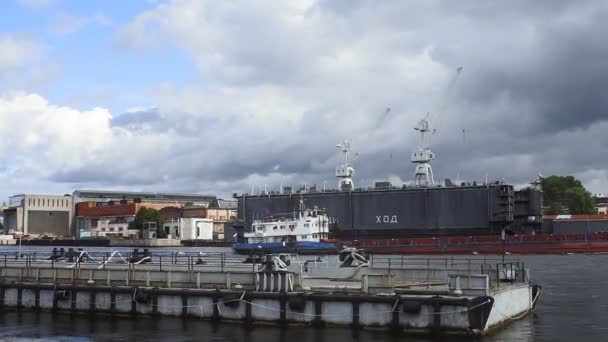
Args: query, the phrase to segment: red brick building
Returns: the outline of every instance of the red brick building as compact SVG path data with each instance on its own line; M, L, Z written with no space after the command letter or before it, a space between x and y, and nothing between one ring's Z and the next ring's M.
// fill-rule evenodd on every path
M75 212L77 229L79 229L81 237L102 237L133 238L139 238L140 230L132 230L128 229L129 223L133 221L137 212L143 207L159 210L168 207L173 207L180 204L174 202L164 203L157 203L143 202L137 199L130 201L126 200L116 201L98 202L90 201L77 203Z

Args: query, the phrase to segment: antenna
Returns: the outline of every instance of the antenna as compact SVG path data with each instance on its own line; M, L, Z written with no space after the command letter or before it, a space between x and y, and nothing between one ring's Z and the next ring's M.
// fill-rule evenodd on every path
M339 180L338 186L339 190L343 190L348 191L352 190L354 186L352 179L355 173L355 169L352 167L350 157L351 150L351 146L350 141L344 140L341 144L337 144L336 147L340 149L343 155L343 159L342 163L337 165L336 170L336 176Z
M416 164L414 176L414 184L420 186L430 186L434 185L434 180L433 171L431 167L431 162L435 157L434 153L431 151L430 146L426 139L427 132L431 132L432 136L436 134L437 130L435 127L431 130L429 122L431 119L431 115L428 111L425 116L419 121L414 129L420 133L420 140L418 149L413 152L411 156L411 162ZM435 115L435 121L439 121L440 116L446 107L451 93L464 67L457 67L455 75L448 86L438 111Z

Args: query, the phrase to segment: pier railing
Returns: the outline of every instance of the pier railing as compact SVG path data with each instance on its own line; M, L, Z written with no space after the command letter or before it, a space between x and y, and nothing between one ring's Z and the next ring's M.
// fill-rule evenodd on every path
M467 276L483 274L488 276L490 286L494 288L500 288L501 283L524 283L529 281L529 275L522 260L512 257L492 257L488 256L468 257L447 256L443 257L415 257L404 255L386 256L388 255L371 255L369 262L371 268L385 270L389 273L395 273L403 270L403 275L413 281L417 281L428 286L439 281L444 281L451 275L460 275Z
M22 251L0 252L0 267L29 267L33 265L54 268L78 267L86 265L100 269L113 268L128 265L137 268L164 271L179 271L240 272L256 272L262 267L256 259L246 263L242 257L222 252L211 252L207 253L189 252L140 252L128 251L92 252L80 250L66 252L62 254L50 252L32 251Z
M88 277L97 281L106 274L109 280L110 273L130 284L137 280L139 274L146 279L138 279L146 284L176 283L180 273L196 286L200 286L205 280L210 284L215 284L236 282L256 284L255 275L267 268L269 264L264 259L251 258L220 252L202 253L198 252L146 251L132 251L90 252L78 250L46 252L26 251L0 252L0 269L7 279L16 277L20 279L57 279L59 273L64 280L82 279ZM402 255L371 255L368 266L373 275L390 274L396 286L432 288L447 285L452 276L470 277L487 275L489 288L499 288L506 283L524 283L529 281L529 276L523 262L513 257L490 257L486 256L468 257L449 256L445 257L421 257ZM350 272L348 268L339 268L339 256L311 257L303 257L291 256L291 271L309 276L325 275L332 277L351 273L349 281L356 280L356 273ZM277 260L270 260L273 264ZM199 278L203 276L212 278Z

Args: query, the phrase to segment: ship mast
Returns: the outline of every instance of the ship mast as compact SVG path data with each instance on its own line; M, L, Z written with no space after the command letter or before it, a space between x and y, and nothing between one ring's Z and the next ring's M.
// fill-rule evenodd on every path
M343 155L342 163L337 165L336 170L336 176L339 180L338 184L338 188L342 191L351 191L354 187L352 178L356 170L352 167L350 157L351 146L349 140L344 140L341 144L337 144L336 147L340 148Z
M418 125L414 129L420 132L420 143L417 150L412 153L411 158L412 163L416 164L414 180L415 185L420 186L429 186L434 185L433 171L430 164L432 159L434 159L434 155L427 143L425 135L430 131L428 120L428 113L426 117L418 121Z

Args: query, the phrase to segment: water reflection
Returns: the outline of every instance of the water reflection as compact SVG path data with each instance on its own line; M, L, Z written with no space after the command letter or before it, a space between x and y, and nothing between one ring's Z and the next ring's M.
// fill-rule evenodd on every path
M23 312L12 311L0 314L0 323L3 328L0 334L0 340L23 341L135 341L169 341L173 342L190 341L234 341L259 342L263 341L298 342L377 341L395 342L404 340L404 335L378 330L362 330L356 331L347 328L331 327L319 329L302 326L293 326L282 328L270 325L258 325L248 329L239 323L215 323L193 319L167 318L156 318L138 319L82 315ZM533 341L534 317L530 316L516 322L508 328L483 339L490 341ZM433 341L470 341L470 337L461 338L440 336L432 338L409 336L405 340L414 342Z

